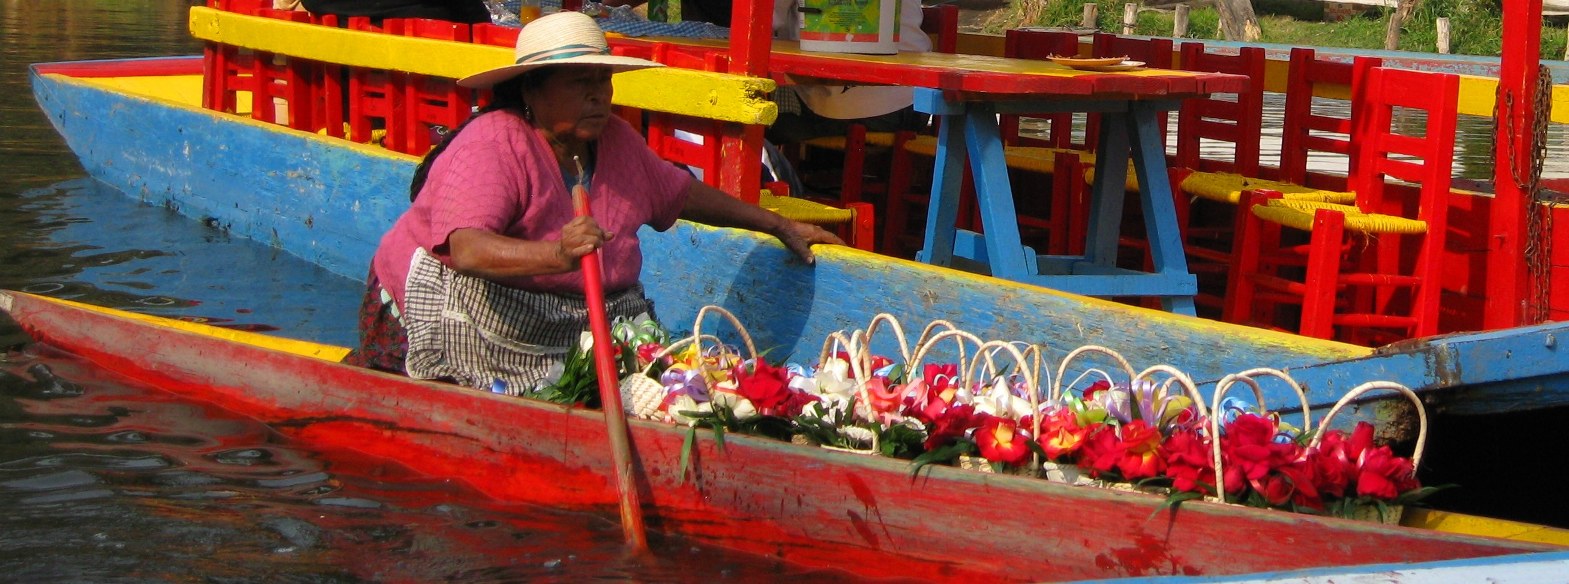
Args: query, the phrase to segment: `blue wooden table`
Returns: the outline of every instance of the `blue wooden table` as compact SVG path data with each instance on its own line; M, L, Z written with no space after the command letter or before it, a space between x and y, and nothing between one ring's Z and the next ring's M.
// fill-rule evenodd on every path
M1178 108L1180 99L1139 99L1126 93L1102 97L1009 99L999 100L979 95L917 89L916 109L940 118L937 154L923 248L916 259L932 264L988 273L992 276L1089 296L1147 296L1160 298L1166 310L1193 315L1196 278L1188 271L1166 167L1161 112ZM1094 180L1091 188L1087 239L1083 256L1042 256L1022 243L997 118L998 113L1098 112L1102 119L1096 152ZM1127 170L1131 161L1136 176L1154 271L1146 272L1117 268L1116 257L1125 196ZM970 163L984 234L955 227L966 154Z

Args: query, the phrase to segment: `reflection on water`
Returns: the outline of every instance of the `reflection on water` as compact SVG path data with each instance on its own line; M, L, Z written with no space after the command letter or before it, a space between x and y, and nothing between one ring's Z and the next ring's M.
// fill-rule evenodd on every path
M185 14L191 2L176 0L62 0L47 2L0 0L0 128L0 234L0 288L23 290L118 308L262 331L280 329L290 336L348 345L354 338L354 315L362 285L253 242L239 240L161 208L149 207L89 179L33 100L26 69L29 63L198 53L201 46L189 38ZM0 347L20 345L26 339L9 320L0 315Z
M285 582L438 581L582 581L592 579L686 582L851 581L842 573L796 569L770 560L712 549L682 539L653 538L654 560L626 557L620 526L611 518L491 502L466 486L378 460L313 452L257 422L133 384L70 358L15 352L0 355L0 509L0 579L24 582L134 581Z

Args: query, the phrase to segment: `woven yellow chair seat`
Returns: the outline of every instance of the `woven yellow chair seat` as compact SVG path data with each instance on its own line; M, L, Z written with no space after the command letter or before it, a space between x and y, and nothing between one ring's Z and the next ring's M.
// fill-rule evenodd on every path
M843 136L828 136L808 140L803 143L809 147L841 151L846 149L847 137ZM895 133L889 132L867 132L864 140L868 146L891 147L895 139Z
M1243 191L1255 189L1266 189L1280 192L1284 199L1324 201L1343 204L1354 204L1355 194L1351 192L1321 190L1288 183L1260 179L1229 173L1195 172L1186 177L1179 186L1181 191L1199 198L1235 205L1241 204Z
M1079 159L1087 164L1093 165L1094 159L1093 154L1070 149L1022 146L1006 146L1005 151L1006 164L1009 168L1044 174L1052 174L1057 153L1068 153L1078 155ZM905 150L910 153L935 157L938 143L936 137L921 135L906 143Z
M815 225L837 225L854 221L855 214L853 210L836 207L801 198L776 196L766 189L759 192L759 206L779 214L787 219Z
M1125 182L1125 189L1129 191L1138 191L1138 186L1137 177L1135 169L1130 166L1127 172ZM1095 174L1093 166L1088 166L1085 171L1085 182L1088 184L1093 184Z
M1363 213L1358 207L1317 201L1296 201L1273 199L1262 205L1255 205L1252 210L1255 215L1264 220L1302 231L1312 231L1315 213L1321 209L1341 211L1345 216L1345 227L1347 231L1362 233L1405 234L1418 234L1427 232L1427 225L1423 221L1390 215Z

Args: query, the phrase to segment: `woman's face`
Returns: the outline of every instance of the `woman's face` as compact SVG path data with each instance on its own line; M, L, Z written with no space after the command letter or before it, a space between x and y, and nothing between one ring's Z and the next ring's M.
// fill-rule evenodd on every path
M524 97L532 112L534 125L564 141L573 140L585 142L597 139L611 116L612 84L612 67L602 65L563 65L554 67L537 89L525 90Z

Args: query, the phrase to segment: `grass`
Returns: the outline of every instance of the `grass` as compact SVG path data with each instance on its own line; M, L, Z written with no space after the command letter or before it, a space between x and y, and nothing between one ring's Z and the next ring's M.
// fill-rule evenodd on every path
M1436 19L1441 16L1449 18L1451 25L1451 52L1455 54L1497 56L1501 53L1501 19L1496 8L1477 0L1425 0L1404 28L1399 47L1403 51L1436 52ZM1337 22L1322 22L1315 19L1319 13L1303 12L1301 3L1289 4L1257 0L1262 35L1261 42L1303 46L1382 49L1385 31L1386 14L1375 11L1362 16ZM1089 1L1099 4L1097 28L1104 31L1120 31L1125 0L1015 0L1006 8L998 10L982 27L985 32L995 33L1022 26L1079 26L1083 7ZM1188 39L1220 39L1219 20L1215 9L1206 7L1190 10ZM1135 34L1152 36L1171 36L1173 29L1172 12L1145 9L1139 13ZM1568 40L1563 26L1543 26L1541 59L1563 60Z

